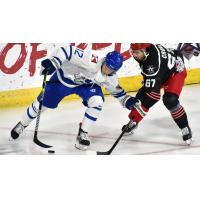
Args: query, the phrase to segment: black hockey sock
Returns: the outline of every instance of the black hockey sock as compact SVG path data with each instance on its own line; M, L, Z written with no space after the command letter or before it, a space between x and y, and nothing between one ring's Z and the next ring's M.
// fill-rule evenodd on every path
M180 105L179 109L174 112L171 112L171 114L174 120L180 129L182 129L188 126L188 121L186 113L183 107L181 106Z

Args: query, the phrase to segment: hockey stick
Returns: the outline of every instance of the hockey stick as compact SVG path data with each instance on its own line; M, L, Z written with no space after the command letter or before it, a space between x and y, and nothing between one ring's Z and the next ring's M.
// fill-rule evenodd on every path
M132 120L130 120L128 124L127 124L125 128L124 127L122 132L117 139L113 145L108 151L104 152L97 151L93 152L95 151L88 152L89 155L91 152L92 156L93 154L100 155L110 155L115 148L116 146L119 142L123 136L127 131L130 127L131 126L134 124L136 125L134 121Z
M115 148L116 146L119 142L123 136L126 132L126 130L124 130L120 135L113 145L109 150L105 152L101 152L97 151L96 154L99 155L110 155Z
M38 135L38 131L40 119L40 116L42 108L43 103L44 93L46 85L46 80L47 74L48 73L44 74L44 77L42 86L41 97L39 103L39 109L37 115L36 124L34 133L34 137L33 139L34 143L35 143L41 147L46 148L51 148L52 146L45 144L40 141L37 136Z

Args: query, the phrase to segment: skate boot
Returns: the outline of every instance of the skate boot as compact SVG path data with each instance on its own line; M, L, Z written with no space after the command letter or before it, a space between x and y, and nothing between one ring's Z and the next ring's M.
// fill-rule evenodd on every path
M83 151L87 150L87 148L88 148L90 144L90 140L88 136L88 133L82 130L81 125L82 125L80 122L79 129L79 130L75 145L76 148Z
M23 133L26 127L27 126L23 126L21 122L17 122L19 123L11 130L11 138L15 140L16 139L20 136L19 135Z
M183 140L184 141L189 145L191 145L192 141L192 134L191 130L189 126L186 127L181 130L182 134Z
M123 136L127 136L132 135L135 133L135 129L137 129L138 125L138 123L134 122L136 121L130 120L130 121L126 126L125 124L122 128L122 131L124 131L127 127L129 130L125 132Z

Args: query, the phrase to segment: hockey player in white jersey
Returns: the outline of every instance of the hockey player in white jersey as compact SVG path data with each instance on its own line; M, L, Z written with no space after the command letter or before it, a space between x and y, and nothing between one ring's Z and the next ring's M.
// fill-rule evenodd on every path
M49 108L53 109L57 107L60 101L66 96L73 94L79 95L83 100L83 104L87 107L82 121L80 124L79 130L75 147L81 150L86 150L90 144L90 140L88 134L92 125L95 123L103 106L104 98L101 87L105 87L109 93L120 101L123 106L129 109L137 102L136 98L130 96L119 86L118 79L116 72L123 66L123 56L119 53L115 51L109 53L101 58L96 52L89 49L85 50L82 50L74 46L69 45L69 46L58 48L50 58L46 59L41 62L42 67L41 74L47 74L52 76L46 86L43 102L42 112ZM11 131L11 137L16 140L24 130L36 117L38 112L41 95L39 95L35 101L28 107L21 120Z

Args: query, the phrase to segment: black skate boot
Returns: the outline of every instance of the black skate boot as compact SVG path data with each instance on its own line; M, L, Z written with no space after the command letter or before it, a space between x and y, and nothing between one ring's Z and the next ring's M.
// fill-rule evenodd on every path
M87 150L87 148L88 148L90 144L90 140L88 136L88 133L82 130L81 125L82 125L80 122L79 126L79 130L75 145L76 148L83 151Z
M192 134L191 130L189 126L186 127L181 130L182 134L183 140L184 141L189 145L191 145L192 141Z
M134 122L136 121L130 120L128 124L123 126L122 129L122 131L125 131L126 128L127 130L124 134L123 136L127 136L132 135L135 133L135 129L137 129L138 125L138 123Z
M15 140L16 139L20 136L19 135L23 133L26 127L27 126L23 126L21 122L17 122L19 123L11 130L11 138Z

